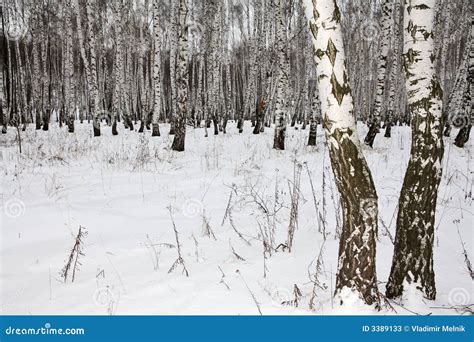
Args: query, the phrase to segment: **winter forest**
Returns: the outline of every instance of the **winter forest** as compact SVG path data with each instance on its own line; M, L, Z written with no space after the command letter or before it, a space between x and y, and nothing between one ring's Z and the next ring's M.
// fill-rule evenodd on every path
M1 215L0 226L0 306L2 314L192 314L277 315L299 314L470 315L474 312L473 167L471 130L474 112L474 13L472 0L3 0L0 5L1 16L0 43L0 127Z

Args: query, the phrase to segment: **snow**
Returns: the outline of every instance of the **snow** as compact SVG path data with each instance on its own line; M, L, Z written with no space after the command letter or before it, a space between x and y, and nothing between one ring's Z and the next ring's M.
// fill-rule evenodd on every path
M254 297L264 315L295 314L376 314L374 308L365 306L351 290L345 289L333 299L338 255L336 224L337 190L333 182L323 130L318 126L317 148L306 147L308 131L287 128L286 151L273 151L273 129L266 129L263 135L253 135L247 122L243 134L238 134L234 123L229 123L228 134L204 138L204 129L188 129L185 153L177 153L170 150L172 139L167 134L169 126L161 125L162 138L124 130L120 124L119 136L112 136L109 127L102 126L103 137L92 138L91 126L76 122L76 134L69 134L52 122L49 132L36 131L30 126L22 135L23 154L19 156L14 129L0 137L1 151L2 196L0 258L1 314L260 314ZM458 227L469 256L473 259L472 216L472 167L468 162L472 156L472 141L462 150L447 140L437 211L434 259L438 297L435 301L416 300L416 291L407 291L406 297L392 303L398 314L458 314L451 306L471 304L473 300L472 281L468 273L457 232ZM410 150L410 128L393 126L391 140L378 136L373 149L363 148L376 185L380 218L377 251L377 275L382 293L390 270L393 247L386 229L395 237L396 209ZM267 270L264 279L264 257L259 225L267 232L275 219L275 246L286 241L290 210L290 185L293 180L294 160L303 163L298 222L291 254L280 250L265 259ZM320 214L326 211L326 229L329 234L325 243L319 280L322 288L316 287L315 311L309 309L316 260L323 244L306 167L311 172ZM60 273L73 245L80 225L88 229L75 281L64 283ZM183 275L181 266L168 273L178 254L169 210L170 206L178 232L183 258L190 277ZM232 188L238 189L232 199L232 221L250 246L233 230L228 216L221 227ZM270 218L248 193L252 193L272 211L282 202L283 207ZM295 283L302 294L297 307L283 303L294 301ZM203 215L217 240L203 234ZM325 199L327 205L323 208L323 171L326 178ZM359 123L359 135L366 134L367 128ZM387 306L379 314L395 314ZM277 181L278 200L274 201ZM236 258L232 249L243 259Z
M356 313L362 315L371 315L377 312L373 306L366 306L362 299L349 288L345 287L336 295L335 300L336 303L341 303L337 310L337 314L344 315L350 315Z

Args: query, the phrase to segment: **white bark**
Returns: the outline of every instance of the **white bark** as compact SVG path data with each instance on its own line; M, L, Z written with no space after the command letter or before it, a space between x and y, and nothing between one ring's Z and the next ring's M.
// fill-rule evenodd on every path
M395 108L395 100L397 95L396 92L398 88L398 81L400 73L400 66L399 62L400 56L400 51L399 47L400 43L400 32L401 34L400 25L400 7L398 1L400 0L397 0L394 5L394 23L393 25L394 29L393 40L392 61L390 77L390 84L387 111L388 112L387 119L388 122L385 124L391 125Z
M71 6L65 10L67 10L66 23L66 31L65 62L65 76L64 74L65 82L64 88L65 94L65 99L66 119L68 123L69 131L71 134L74 130L75 107L73 99L74 93L74 84L73 80L74 74L73 42L72 19L73 21L73 10ZM67 2L70 6L71 0Z
M360 145L355 119L353 113L353 100L347 75L340 22L340 13L335 0L305 0L306 11L309 21L320 96L324 127L336 183L340 195L343 212L343 223L339 253L338 270L336 280L336 294L342 293L345 287L355 292L368 304L378 303L378 295L375 265L376 248L375 237L377 233L377 197L374 184Z
M90 77L89 81L90 97L93 119L93 128L94 136L100 136L100 112L99 105L100 107L99 90L97 68L98 63L97 59L96 48L96 38L95 33L93 28L94 26L95 8L95 0L87 0L86 3L87 29L87 33L90 61Z
M412 137L411 154L400 195L394 253L391 271L387 286L387 297L392 298L402 296L405 282L412 283L429 299L435 299L436 293L433 264L434 225L438 188L441 177L443 150L441 105L442 105L442 91L435 71L433 31L435 7L436 0L405 0L404 49L408 109L412 116Z
M179 9L177 5L177 0L171 0L171 15L170 40L170 69L171 91L171 120L174 120L174 117L177 113L177 99L176 76L177 57L178 41L178 37L179 15L178 13ZM173 131L173 128L170 130Z
M160 136L159 128L159 124L158 124L161 107L162 88L161 85L161 38L160 15L159 17L160 10L159 6L158 1L153 1L153 38L154 36L153 45L154 49L153 68L153 83L154 87L153 98L153 112L152 121L153 129L152 136Z
M185 147L185 141L188 100L188 53L188 33L186 28L188 12L188 8L185 0L179 0L179 14L178 27L177 66L176 82L177 96L177 111L175 119L176 125L176 133L172 145L172 149L176 151L184 151Z
M274 143L273 148L280 150L285 150L285 141L286 123L288 114L289 76L288 74L289 70L287 51L287 42L286 19L285 12L286 0L276 0L276 36L276 40L278 57L277 84L275 110L275 126Z
M43 130L48 130L48 128L50 117L49 87L50 86L49 79L47 59L48 54L47 29L43 26L41 33L41 41L40 45L41 49L41 56L42 74L41 78L42 86L42 114Z
M387 65L390 39L392 18L393 0L384 0L382 4L382 12L381 35L380 52L377 65L377 79L373 110L370 117L369 131L365 139L367 145L372 147L375 137L379 131L380 124L385 92L385 88L387 69Z

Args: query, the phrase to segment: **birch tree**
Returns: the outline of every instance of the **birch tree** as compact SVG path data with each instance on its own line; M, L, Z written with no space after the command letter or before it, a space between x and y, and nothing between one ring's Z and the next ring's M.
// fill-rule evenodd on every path
M466 76L468 73L468 51L466 51L458 71L457 72L455 81L451 92L447 100L443 105L443 118L447 119L445 125L444 136L449 137L452 129L452 125L460 127L465 123L463 115L459 115L460 110L463 106L463 96L467 89L467 80Z
M73 33L72 28L73 12L73 8L71 5L72 0L68 0L67 4L66 13L66 44L65 49L66 53L65 58L65 84L64 88L65 94L65 108L67 112L66 118L67 118L68 129L69 133L74 133L74 127L75 109L73 97L74 95L74 69L73 46Z
M1 109L0 107L1 112L3 125L2 130L2 134L6 134L8 125L8 104L7 95L6 74L8 71L7 67L6 54L2 54L5 56L1 63L0 76L0 103ZM1 10L3 35L6 36L5 32L4 11L2 6ZM5 38L5 45L8 44L8 40ZM6 51L6 46L4 46L4 47Z
M41 83L40 62L40 58L39 56L40 52L39 39L41 35L40 24L41 26L41 19L38 8L35 12L35 27L33 31L33 45L32 50L33 56L33 79L32 83L33 99L35 118L36 124L35 122L36 130L41 129L41 122L42 122L40 106L41 98L40 91L41 93Z
M160 136L159 123L158 124L161 107L162 88L161 85L161 30L159 20L160 22L159 10L160 12L158 1L153 1L153 36L154 38L153 43L154 51L153 60L153 83L154 87L153 98L152 130L152 136Z
M341 14L335 0L305 0L306 10L309 20L318 85L324 128L332 166L343 209L343 224L339 247L338 271L336 277L336 294L339 295L347 289L356 293L369 305L379 303L375 263L376 251L377 215L378 217L377 195L371 174L362 152L353 111L353 100L347 75L340 23Z
M0 73L0 103L1 109L0 107L2 118L3 125L2 132L3 134L7 133L8 117L7 115L8 111L7 103L6 88L5 83L6 85L6 81L4 76L5 72L5 68L2 66Z
M179 151L184 151L185 147L186 122L187 116L188 78L188 67L187 63L188 53L188 34L186 24L187 22L188 8L185 0L179 0L179 15L177 31L178 35L177 58L176 93L177 91L177 111L174 119L176 131L172 145L172 150Z
M366 145L372 147L376 136L379 131L384 98L387 69L388 56L390 43L390 38L392 18L393 0L384 0L382 4L381 42L380 47L380 53L377 68L377 76L376 91L373 109L369 125L369 131L366 136L364 141Z
M305 82L303 92L305 96L305 111L309 116L309 121L310 125L308 141L307 146L316 146L317 130L317 124L316 117L320 107L319 100L319 95L315 85L311 84L311 67L314 63L313 60L312 43L310 42L305 49Z
M124 55L123 46L123 25L121 19L121 11L117 7L113 7L112 12L114 15L114 22L115 40L116 44L115 49L113 71L113 80L114 78L112 94L112 111L111 115L112 123L112 132L114 136L118 134L116 127L117 125L117 120L123 112L124 94L124 64L123 59ZM124 117L124 122L127 128L128 123Z
M385 132L384 137L391 138L391 128L393 124L394 116L394 112L396 109L396 99L400 98L399 90L400 68L400 63L401 55L400 51L401 39L401 22L400 24L401 16L400 2L405 0L395 0L393 9L394 15L393 30L394 34L392 35L393 39L392 60L390 75L390 86L388 96L387 114L385 120Z
M90 71L89 62L86 55L86 38L83 31L82 24L81 12L79 4L79 0L71 0L71 4L73 7L75 12L76 18L77 31L79 47L79 51L81 56L82 63L84 70L86 80L85 84L86 99L88 99L88 92L89 92L91 76ZM80 115L81 119L82 124L82 115Z
M210 48L207 55L208 57L207 63L208 67L208 75L207 73L209 88L209 95L212 100L210 103L210 118L212 118L214 129L214 134L218 135L218 122L219 94L219 84L221 80L220 74L219 45L219 27L220 15L221 1L211 0L207 4L210 15L211 25L209 30Z
M447 1L443 10L445 13L445 20L442 31L443 35L441 42L440 53L440 82L444 90L446 86L446 65L449 46L450 37L452 22L453 22L452 15L453 5L453 1Z
M88 80L90 92L90 97L93 119L93 132L94 136L100 136L100 118L99 101L100 103L99 92L98 80L97 71L97 63L98 65L96 50L96 37L94 29L94 10L95 0L86 0L87 33L89 53L90 59L90 75Z
M396 233L391 271L386 288L386 294L389 299L401 296L405 286L412 284L429 299L435 299L436 294L433 258L434 226L438 188L442 171L441 164L443 155L442 124L441 106L442 102L442 91L435 70L433 31L435 0L405 0L404 37L404 53L408 109L411 114L412 139L410 160L405 175L399 200Z
M466 82L467 86L463 94L462 105L459 113L457 113L458 118L453 119L460 121L461 127L455 139L454 145L462 148L468 140L472 126L474 111L474 72L474 14L471 17L471 27L467 60L467 67Z
M176 84L178 56L177 56L179 45L178 38L179 22L179 11L178 4L177 0L171 0L171 4L170 8L171 12L171 16L170 21L171 21L169 33L170 57L169 63L170 65L170 101L170 130L169 134L175 134L175 117L177 114L177 84Z
M16 125L19 126L21 121L23 122L23 132L26 128L27 114L28 110L26 94L26 84L25 79L26 75L24 71L24 67L19 47L19 43L18 40L14 42L16 59L17 74L17 83L20 89L19 90L17 86L17 95L17 120Z
M48 131L49 127L50 115L50 78L48 65L49 65L48 55L51 59L51 55L48 53L49 37L49 26L46 19L43 14L43 23L41 33L41 42L40 44L41 54L42 76L41 74L42 90L42 101L41 105L42 128L44 131ZM43 10L47 9L46 8L46 4L43 4Z
M285 14L286 0L276 0L274 5L276 10L276 38L278 61L276 98L275 111L275 124L274 143L273 148L279 150L285 150L285 137L288 106L288 90L289 86L288 63L288 58L286 49L287 44L286 27L286 16Z

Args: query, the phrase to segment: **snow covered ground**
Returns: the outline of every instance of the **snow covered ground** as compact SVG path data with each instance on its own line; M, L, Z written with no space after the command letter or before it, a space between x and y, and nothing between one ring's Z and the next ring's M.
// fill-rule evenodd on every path
M20 157L14 129L0 136L1 152L1 261L0 278L2 314L257 314L271 315L290 314L372 314L377 312L348 297L343 308L333 301L338 245L336 216L338 200L322 129L318 126L318 143L315 149L306 146L308 132L287 127L286 151L272 150L273 130L267 129L263 135L253 135L248 125L240 136L233 123L229 123L228 133L204 138L204 129L188 129L185 153L171 152L167 125L161 125L162 136L158 138L123 130L115 138L104 125L101 138L92 138L91 125L76 123L76 134L70 134L53 124L49 132L35 131L32 124L22 136L23 153ZM472 141L462 150L447 141L436 218L436 234L434 262L438 295L436 301L427 301L408 294L403 303L393 302L381 310L380 314L460 314L453 307L474 303L473 283L466 265L460 235L470 259L474 259L472 225L473 202L472 187ZM380 289L383 294L390 269L393 247L390 236L395 236L396 206L410 150L410 131L408 127L394 127L391 140L378 135L373 149L363 147L377 187L380 214L377 268ZM269 236L274 229L274 247L286 242L290 213L290 190L293 186L295 163L301 163L301 178L298 223L291 254L280 248L265 260L262 233ZM61 278L61 272L72 249L80 226L85 227L87 232L74 282ZM179 256L171 218L176 225L188 278L180 264L168 272ZM362 137L367 128L360 123L359 131ZM313 294L316 266L318 285ZM230 209L224 219L231 194ZM324 228L327 235L325 244L322 233Z

